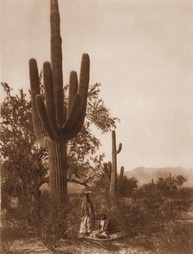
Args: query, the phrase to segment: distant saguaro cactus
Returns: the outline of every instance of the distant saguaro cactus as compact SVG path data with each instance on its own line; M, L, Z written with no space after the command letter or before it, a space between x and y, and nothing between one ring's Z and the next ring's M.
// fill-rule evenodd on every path
M118 177L117 170L117 154L121 152L122 146L122 145L120 142L118 149L116 149L116 134L114 130L112 132L112 162L109 162L104 165L105 168L104 169L106 176L109 177L110 183L110 197L112 201L115 200L116 196L117 182L121 180L124 174L124 168L123 166L121 167L119 176Z
M50 17L51 31L51 65L49 62L45 62L43 66L43 71L45 95L45 101L40 92L40 85L37 64L35 59L30 59L29 65L30 73L30 80L32 103L32 112L34 131L38 142L44 147L48 148L49 158L49 172L51 192L58 204L65 204L67 200L67 171L68 167L67 158L67 141L75 137L80 131L83 125L86 112L88 86L89 82L89 72L90 64L88 54L83 54L82 58L79 82L78 84L77 72L73 71L70 73L68 102L66 106L65 104L63 86L62 59L62 42L60 34L60 17L58 4L58 0L50 0L50 9L51 13Z

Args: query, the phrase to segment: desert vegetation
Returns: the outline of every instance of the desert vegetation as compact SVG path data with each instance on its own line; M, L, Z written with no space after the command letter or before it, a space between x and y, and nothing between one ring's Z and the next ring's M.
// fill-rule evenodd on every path
M181 253L191 253L192 245L192 222L185 216L190 209L192 200L192 189L183 187L187 179L181 175L174 176L170 174L165 178L159 178L156 182L152 181L139 187L136 177L128 178L124 174L116 185L116 205L111 202L109 174L110 167L105 162L105 155L99 153L100 141L89 131L89 126L96 123L104 131L110 131L118 119L111 117L100 97L100 85L96 84L90 87L88 99L89 104L84 127L79 135L69 145L69 158L70 166L68 174L68 181L92 189L91 197L95 209L96 221L102 211L107 215L111 223L111 233L124 232L123 238L119 240L121 245L115 246L114 242L102 242L102 246L96 246L89 242L89 248L100 248L104 250L112 251L131 248L138 251L157 253L173 253L177 251ZM34 248L37 244L42 251L46 248L45 253L55 253L57 248L62 251L61 233L66 245L75 246L82 243L78 238L81 216L80 212L83 193L68 193L68 202L65 208L65 216L57 211L53 205L52 197L48 191L39 190L42 185L49 183L47 151L41 148L36 141L33 131L31 112L31 103L29 95L24 94L21 89L17 95L12 95L11 89L7 83L2 84L6 93L6 97L2 105L1 144L1 149L3 157L1 171L1 183L2 199L1 220L2 248L5 253L11 253L18 248L15 243L21 246L26 241L30 241ZM105 114L106 126L101 120ZM83 246L84 251L87 246Z
M81 253L96 253L120 253L121 249L129 253L191 253L193 246L192 236L193 232L192 213L189 218L187 213L192 212L192 188L185 188L186 176L169 174L168 177L160 177L156 182L152 181L141 186L138 185L138 179L134 177L128 178L124 174L125 165L118 172L117 165L117 156L122 148L121 142L117 150L115 132L116 124L120 120L116 117L112 117L109 110L100 96L100 83L89 85L90 65L89 55L84 53L82 57L79 81L76 72L71 71L68 85L63 86L62 57L58 1L50 0L51 10L51 63L45 62L43 66L43 71L39 71L35 59L29 60L29 66L31 90L26 95L21 88L17 94L13 96L11 87L6 83L1 83L6 95L1 107L1 114L2 120L0 130L2 159L1 164L1 231L2 253L31 253ZM116 234L117 238L97 239L86 237L82 239L78 238L81 219L82 192L71 193L67 186L68 182L85 187L91 191L90 197L93 203L95 216L95 228L97 228L97 222L102 212L110 219L110 235ZM105 155L100 148L100 140L93 133L93 127L104 133L112 132L112 162L105 162ZM31 252L27 248L32 245Z

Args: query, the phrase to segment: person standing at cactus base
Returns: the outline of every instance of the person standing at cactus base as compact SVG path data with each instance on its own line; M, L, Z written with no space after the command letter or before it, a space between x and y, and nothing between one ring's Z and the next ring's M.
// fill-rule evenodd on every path
M81 213L82 218L81 219L81 223L79 233L79 237L83 237L87 235L89 235L93 232L94 228L94 223L95 219L94 212L94 207L92 203L92 201L89 195L89 194L93 193L90 190L86 189L83 190L84 196L82 204Z

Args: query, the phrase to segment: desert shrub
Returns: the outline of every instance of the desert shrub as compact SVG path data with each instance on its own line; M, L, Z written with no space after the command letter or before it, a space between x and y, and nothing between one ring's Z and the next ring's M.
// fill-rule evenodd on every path
M161 230L163 224L173 221L178 219L182 211L187 211L190 206L190 200L185 198L184 199L177 197L179 196L173 197L163 197L160 193L152 192L147 193L141 197L136 197L135 195L135 200L125 199L124 202L119 202L119 211L116 215L120 217L121 224L124 230L128 232L134 232L138 234L143 234L150 235Z
M184 188L182 190L181 186L185 180L185 178L179 176L178 178L172 178L160 179L156 185L153 181L138 188L136 188L136 183L135 179L132 179L132 192L130 189L126 190L128 186L128 180L124 178L124 182L123 186L119 186L122 192L119 192L118 201L116 206L111 206L108 194L105 190L104 185L95 186L95 194L94 196L96 208L96 214L105 213L111 221L112 225L115 230L123 230L132 236L133 235L146 235L150 237L153 234L160 231L165 223L177 220L182 212L186 212L190 208L192 196L191 191ZM177 180L181 180L179 184ZM170 183L168 188L168 182Z
M152 237L152 244L154 249L154 253L173 254L173 253L184 254L188 254L193 253L193 223L185 221L174 221L176 222L171 222L165 225L163 229L163 230L156 234Z
M69 239L73 239L77 238L79 232L81 219L81 208L82 196L79 194L74 194L69 196L69 202L68 207L69 211L67 219L68 230L67 233Z
M54 242L61 238L62 237L66 237L67 224L67 220L66 215L67 209L65 206L62 210L62 208L57 208L54 201L51 196L49 192L43 192L42 194L41 201L41 205L40 214L39 225L37 226L38 232L38 234L41 239L45 244L48 243Z
M163 224L172 220L176 220L180 215L183 212L188 210L191 204L191 197L189 192L179 189L175 189L171 191L164 191L158 189L154 183L150 183L144 185L139 188L133 193L133 197L132 202L127 202L121 203L120 210L121 208L121 214L125 214L125 225L128 225L141 233L151 234L159 231Z
M77 237L80 226L81 216L81 206L82 198L80 194L71 194L69 195L68 204L62 211L63 212L58 212L57 208L53 206L53 201L49 194L50 193L45 192L42 194L41 211L41 221L39 225L39 234L41 238L44 242L56 241L61 238L64 238L73 239Z
M14 249L13 245L13 241L18 240L30 238L32 236L34 236L34 229L26 219L19 216L20 214L18 215L17 211L13 213L13 210L11 214L10 212L5 210L6 209L1 209L1 229L0 227L1 233L1 253L13 253Z
M149 226L149 224L147 220L149 220L148 216L146 216L146 213L144 207L140 204L132 204L124 202L124 203L119 204L119 212L117 213L119 217L118 221L119 221L122 227L122 231L123 230L132 235L141 234L146 233L147 229Z
M137 189L138 186L137 183L138 182L136 178L132 177L133 178L127 178L127 177L125 174L122 179L119 182L118 180L117 187L117 195L120 197L131 197L132 194L135 189Z

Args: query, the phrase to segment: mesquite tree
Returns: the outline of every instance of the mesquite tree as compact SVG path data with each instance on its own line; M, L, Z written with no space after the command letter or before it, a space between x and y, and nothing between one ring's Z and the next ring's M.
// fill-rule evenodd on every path
M118 149L116 147L116 134L114 130L112 132L112 162L107 162L109 163L104 165L104 170L106 174L107 177L109 177L110 183L110 197L111 201L114 201L116 198L117 186L117 182L121 180L123 176L124 172L124 167L122 166L120 170L120 174L118 176L117 171L117 154L121 152L122 146L122 145L120 142Z
M2 207L9 207L12 203L13 198L16 198L18 204L17 208L18 212L24 218L34 217L34 211L36 211L37 218L39 217L40 201L40 186L48 181L47 172L47 168L44 162L46 158L45 150L38 145L35 139L32 125L31 112L31 102L27 99L27 95L23 91L23 89L19 90L18 94L14 96L11 89L7 83L0 83L6 95L4 100L1 105L0 141L1 157L2 157L1 164L1 195Z
M51 0L50 5L51 13L50 17L51 31L51 64L48 62L44 62L43 68L45 99L40 93L40 84L36 59L30 59L30 79L32 102L32 110L34 131L37 139L40 144L48 149L49 159L49 170L50 186L53 197L59 205L67 203L67 171L68 167L67 156L67 142L78 134L83 126L86 110L88 85L89 81L89 68L90 66L88 54L83 54L82 59L79 82L75 71L70 72L69 87L69 96L67 106L65 102L63 90L62 55L60 31L60 18L58 4L58 0Z

